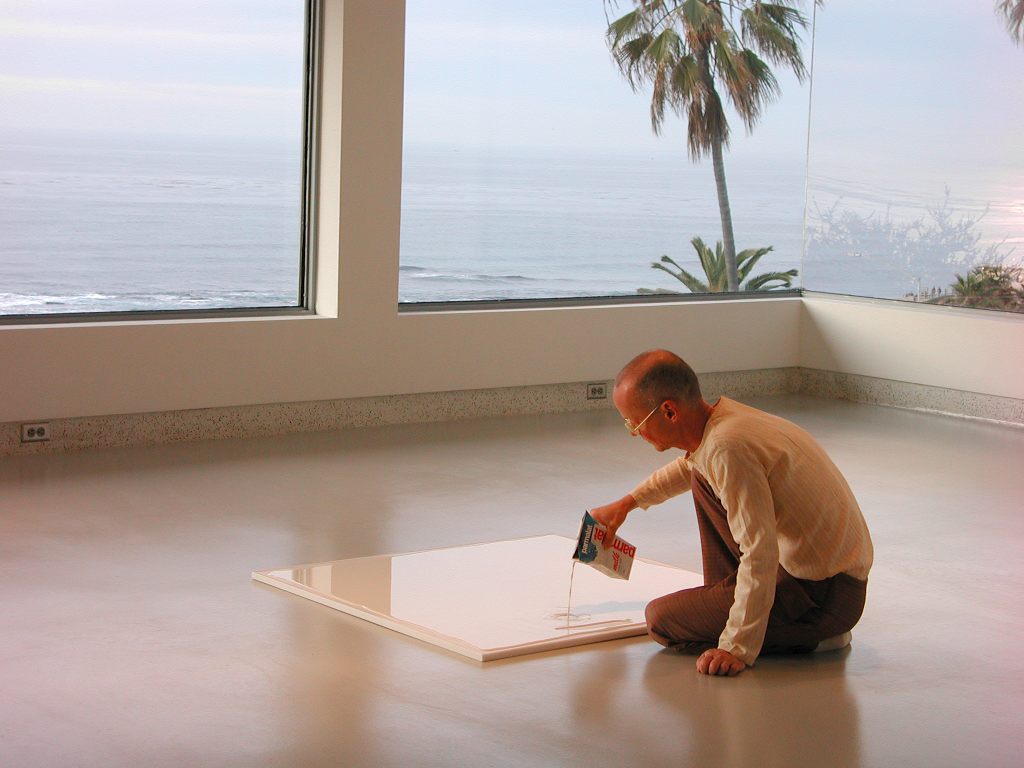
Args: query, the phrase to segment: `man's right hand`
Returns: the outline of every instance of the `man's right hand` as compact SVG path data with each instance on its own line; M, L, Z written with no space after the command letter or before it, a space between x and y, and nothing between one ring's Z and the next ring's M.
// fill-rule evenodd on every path
M620 526L624 523L630 511L637 508L637 503L631 495L627 495L613 503L589 510L590 514L595 520L606 528L608 535L604 542L604 547L607 548L610 544Z

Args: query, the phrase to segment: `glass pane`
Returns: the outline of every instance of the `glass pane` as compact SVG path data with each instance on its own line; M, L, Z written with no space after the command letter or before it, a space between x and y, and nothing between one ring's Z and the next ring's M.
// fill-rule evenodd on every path
M300 296L300 216L305 7L302 0L268 0L161 3L64 1L5 3L0 13L0 227L0 314L21 314L242 307L296 306Z
M724 238L711 158L694 163L687 157L687 120L668 112L659 137L651 129L649 84L634 94L613 61L605 37L609 22L634 8L628 1L605 11L600 0L568 0L559 4L534 0L409 0L407 10L405 131L400 290L400 302L637 294L638 290L689 293L690 287L652 264L666 255L703 282L709 283L691 240L698 236L712 248ZM735 112L728 113L733 137L723 160L738 250L771 247L748 275L799 269L802 231L807 104L807 90L785 67L775 67L782 97L767 106L749 137Z
M1012 40L1004 20L990 2L834 0L818 12L809 183L809 206L804 288L874 297L1020 310L1022 304L1018 266L1024 253L1024 103L1021 89L1022 51Z

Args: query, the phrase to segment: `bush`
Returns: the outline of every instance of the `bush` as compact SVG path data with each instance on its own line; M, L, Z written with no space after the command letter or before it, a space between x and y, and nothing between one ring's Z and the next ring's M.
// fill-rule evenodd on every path
M989 264L975 267L964 276L957 274L955 282L951 285L952 293L933 299L929 303L1024 312L1024 269L1019 267Z

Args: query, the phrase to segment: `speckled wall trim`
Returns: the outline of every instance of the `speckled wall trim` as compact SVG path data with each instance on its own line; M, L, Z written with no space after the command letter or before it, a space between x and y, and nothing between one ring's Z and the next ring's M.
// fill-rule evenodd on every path
M400 395L320 401L245 406L51 420L51 441L21 444L20 423L0 423L0 456L47 452L309 432L392 424L440 421L489 416L567 412L611 407L611 399L586 400L585 382L576 383Z
M705 373L699 374L702 394L706 400L713 401L720 396L739 397L795 392L799 391L801 381L800 368L759 369L746 371Z
M820 397L842 399L1003 423L1024 427L1024 400L852 374L800 368L798 391Z
M50 420L51 441L21 444L19 423L0 423L0 456L256 436L492 416L568 412L612 407L611 399L586 400L584 382L575 383L401 395L309 402L274 404ZM795 367L700 374L705 397L712 400L721 394L736 397L793 392L937 412L1024 425L1024 401L855 375L805 369Z

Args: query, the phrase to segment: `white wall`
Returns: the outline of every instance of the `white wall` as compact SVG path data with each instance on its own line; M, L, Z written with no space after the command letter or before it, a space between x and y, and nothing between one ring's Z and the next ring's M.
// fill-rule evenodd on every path
M0 352L5 374L0 385L0 422L405 393L607 379L636 352L660 345L680 351L699 372L794 366L798 363L800 299L444 313L397 314L402 133L403 5L395 0L327 0L323 117L318 316L7 327L0 328Z
M800 366L856 374L1024 400L1024 315L1002 312L923 306L892 301L833 298L805 294L800 327Z

